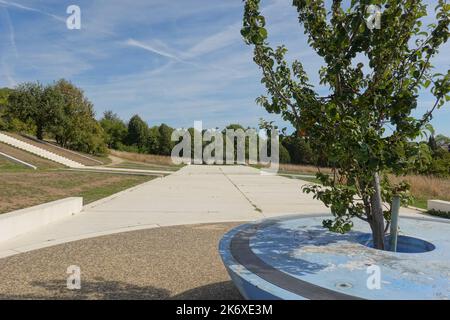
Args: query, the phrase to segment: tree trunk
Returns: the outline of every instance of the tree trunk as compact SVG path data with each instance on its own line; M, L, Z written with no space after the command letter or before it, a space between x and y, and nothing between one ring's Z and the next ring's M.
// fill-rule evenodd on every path
M43 140L43 127L41 125L37 125L36 134L37 139L42 140Z
M374 174L373 186L375 191L371 198L371 206L372 208L370 224L372 232L374 246L376 249L385 250L384 239L384 231L385 227L384 222L384 218L382 204L381 191L379 175L378 172Z

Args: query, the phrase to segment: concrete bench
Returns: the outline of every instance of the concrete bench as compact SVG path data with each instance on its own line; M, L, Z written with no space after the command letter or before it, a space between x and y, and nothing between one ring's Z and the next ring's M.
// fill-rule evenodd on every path
M4 241L25 234L38 228L71 216L81 212L83 205L83 198L79 197L71 197L28 208L19 210L4 214L0 214L0 241Z

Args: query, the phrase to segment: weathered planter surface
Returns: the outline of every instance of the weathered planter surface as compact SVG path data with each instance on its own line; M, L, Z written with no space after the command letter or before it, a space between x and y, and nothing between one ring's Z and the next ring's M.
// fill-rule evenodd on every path
M323 216L303 218L294 217L265 221L239 226L225 235L220 244L220 252L223 261L233 281L245 298L250 299L450 299L450 221L442 219L412 218L401 217L400 224L399 252L380 251L370 247L369 225L362 221L354 221L355 227L351 233L343 235L332 233L322 227ZM377 275L379 269L379 282Z

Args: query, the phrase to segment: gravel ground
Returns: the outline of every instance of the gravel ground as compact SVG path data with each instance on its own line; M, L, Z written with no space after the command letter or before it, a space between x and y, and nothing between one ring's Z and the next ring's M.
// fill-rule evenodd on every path
M242 299L232 283L219 257L217 247L222 235L237 224L233 223L216 224L170 227L129 232L73 242L18 255L0 260L0 299ZM65 273L70 265L78 265L81 269L81 290L68 290L66 286L68 274Z

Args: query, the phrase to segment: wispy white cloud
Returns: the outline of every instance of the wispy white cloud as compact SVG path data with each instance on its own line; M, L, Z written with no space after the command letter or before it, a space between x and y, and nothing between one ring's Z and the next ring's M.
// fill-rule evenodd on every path
M198 56L219 50L228 46L241 40L240 31L241 25L241 21L228 26L223 30L205 38L190 48L186 54L186 57L194 57Z
M0 6L11 11L13 32L9 32L6 20L0 22L3 33L0 43L0 86L17 82L38 80L46 82L65 76L84 89L95 105L98 114L107 109L111 109L126 119L136 112L152 124L164 122L174 126L190 126L193 120L205 120L205 126L213 127L233 122L240 122L245 125L255 125L260 117L275 120L277 116L267 115L264 109L255 105L254 99L265 92L258 67L252 62L252 48L244 44L240 35L243 7L242 0L133 0L127 3L122 0L76 0L82 11L82 30L69 31L60 23L65 21L65 3L57 0L0 0ZM271 45L286 44L289 50L288 60L300 59L314 84L318 84L318 71L323 62L308 45L291 0L265 0L263 11L266 17ZM5 43L10 47L13 40L17 48L19 58L15 57ZM26 20L34 12L33 19ZM280 128L286 125L279 121Z
M66 22L66 18L61 17L44 11L36 8L23 5L19 3L10 1L0 0L0 5L6 6L8 7L15 8L27 11L29 11L45 15L54 19L61 22Z
M157 48L156 47L149 44L144 43L140 41L133 39L129 38L125 43L126 45L134 47L140 48L158 55L180 62L183 62L180 58L173 54L165 51L163 49Z

